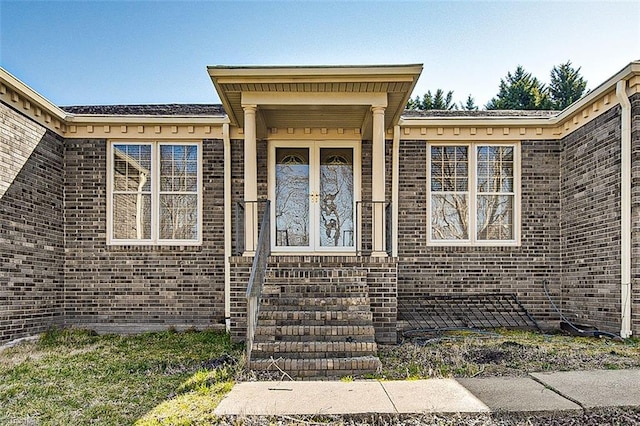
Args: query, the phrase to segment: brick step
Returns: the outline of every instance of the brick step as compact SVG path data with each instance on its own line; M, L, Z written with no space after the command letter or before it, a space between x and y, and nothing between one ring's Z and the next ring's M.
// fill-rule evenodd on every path
M349 323L353 321L371 321L373 316L370 310L342 310L338 311L316 310L312 311L306 310L261 310L259 316L259 321L266 320L273 320L285 323L289 321L345 321Z
M328 327L351 326L368 326L372 325L371 314L368 318L347 320L343 319L339 320L317 320L313 319L295 320L294 319L288 320L280 320L260 318L258 321L258 327L291 326L306 326L313 327L324 326Z
M256 336L261 335L286 336L354 336L373 336L375 332L372 324L362 326L360 325L353 326L349 325L341 325L321 326L323 325L312 326L290 325L260 326L256 328Z
M252 351L252 359L261 359L273 357L277 359L278 357L295 359L316 358L339 358L369 356L375 356L377 349L376 342L319 342L315 341L311 342L290 342L277 341L273 342L261 342L254 344Z
M255 370L279 372L281 370L296 378L329 377L342 377L352 375L361 375L378 372L381 367L381 362L376 356L363 356L361 357L327 358L318 358L296 359L288 358L258 359L252 359L249 364L249 368Z
M369 342L375 342L375 337L373 334L369 335L344 335L340 336L328 335L320 336L322 335L300 334L295 335L289 334L272 334L266 333L264 334L256 334L254 337L254 342L256 343L281 341L286 342L356 342L364 343Z
M323 284L291 284L267 283L263 288L263 295L285 294L290 295L298 295L306 297L340 297L349 296L366 297L368 294L368 287L366 283L358 284L339 285Z
M359 265L355 267L345 266L329 266L320 264L312 263L301 264L297 263L287 263L283 262L278 264L274 263L269 263L266 277L269 279L277 279L283 281L312 282L323 283L325 284L330 283L334 284L355 281L364 281L367 277L367 271L356 269Z
M356 307L362 307L368 310L370 309L370 302L368 297L283 297L270 297L267 295L263 295L261 303L261 309L273 306L279 308L295 307L299 310L307 310L308 308L336 309L346 309Z

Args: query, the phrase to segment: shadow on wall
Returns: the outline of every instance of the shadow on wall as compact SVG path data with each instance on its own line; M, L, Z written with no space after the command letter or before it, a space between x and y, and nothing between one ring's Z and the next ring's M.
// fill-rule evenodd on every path
M63 315L62 302L64 241L63 234L63 146L62 139L0 103L0 132L3 136L0 142L0 231L0 328L0 343L36 334L61 320Z
M34 123L13 111L5 105L1 105L0 108L0 132L3 136L1 140L0 158L2 163L2 168L0 168L0 201L4 195L31 156L34 150L39 144L46 132L45 128Z

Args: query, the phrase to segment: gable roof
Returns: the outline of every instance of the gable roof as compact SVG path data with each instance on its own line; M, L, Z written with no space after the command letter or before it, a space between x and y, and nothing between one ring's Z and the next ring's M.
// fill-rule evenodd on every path
M208 72L232 124L244 127L244 105L254 105L258 107L262 129L272 127L308 127L317 118L322 120L326 127L358 128L365 132L371 119L371 106L385 107L385 127L389 128L397 124L422 70L422 64L403 65L345 66L208 66Z

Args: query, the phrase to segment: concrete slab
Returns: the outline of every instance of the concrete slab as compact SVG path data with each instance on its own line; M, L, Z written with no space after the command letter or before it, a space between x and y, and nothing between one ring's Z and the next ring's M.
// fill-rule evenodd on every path
M399 413L458 412L488 412L489 408L465 388L453 379L429 379L431 380L399 381L380 382Z
M541 412L561 410L581 410L580 406L561 396L532 379L524 377L492 377L485 378L458 379L459 383L467 389L493 411L532 412Z
M594 371L580 371L545 373L532 373L531 375L547 385L555 389L562 394L579 402L586 408L622 406L638 406L640 402L640 370L598 370Z
M346 414L375 413L394 413L395 409L385 391L378 381L365 381L343 382L320 381L292 382L245 382L235 385L231 391L220 403L214 411L215 415L279 415Z

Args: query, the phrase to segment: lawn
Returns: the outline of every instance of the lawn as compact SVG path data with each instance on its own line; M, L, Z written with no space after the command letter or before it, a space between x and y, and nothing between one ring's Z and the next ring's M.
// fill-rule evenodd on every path
M212 411L237 380L247 380L262 376L243 370L243 348L231 343L228 335L210 331L178 333L174 331L127 336L101 335L81 330L53 330L46 333L36 342L28 342L0 351L0 425L154 425L201 425L217 423ZM525 375L530 371L640 368L640 340L632 339L622 342L606 339L586 338L502 330L495 334L481 335L458 332L416 344L409 342L400 345L379 347L379 354L384 368L379 374L368 378L391 379L412 379L436 377L459 377ZM331 419L340 424L352 424L339 419ZM256 419L257 424L262 421L270 423L272 419ZM245 419L237 424L252 424Z
M79 330L54 330L44 334L38 342L25 343L0 351L0 425L78 425L89 424L112 425L198 424L212 419L212 411L224 394L230 390L238 370L241 370L242 349L233 345L227 335L210 331L177 333L172 331L126 336L107 335L99 336L92 332Z

